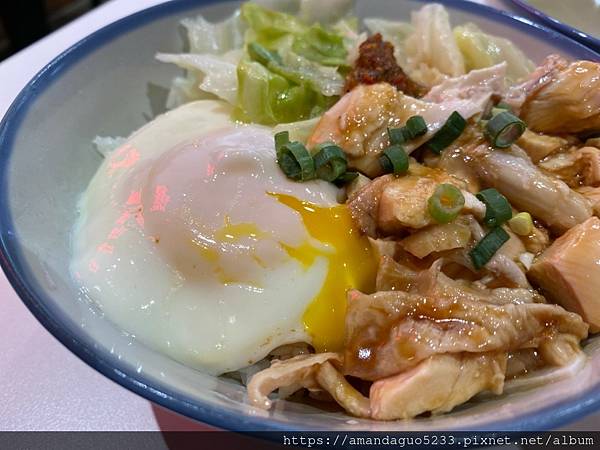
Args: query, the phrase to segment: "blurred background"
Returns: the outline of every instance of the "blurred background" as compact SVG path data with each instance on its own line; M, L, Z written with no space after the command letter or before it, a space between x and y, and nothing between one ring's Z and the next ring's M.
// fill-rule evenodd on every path
M0 61L6 58L12 54L36 41L56 29L108 0L0 0Z

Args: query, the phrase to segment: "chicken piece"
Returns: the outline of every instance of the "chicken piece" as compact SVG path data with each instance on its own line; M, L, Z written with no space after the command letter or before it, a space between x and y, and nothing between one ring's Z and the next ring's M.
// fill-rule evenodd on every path
M380 200L384 187L396 178L392 175L385 175L377 178L358 191L352 194L347 203L353 220L357 227L365 234L373 238L377 237L378 217Z
M343 407L350 414L357 417L370 417L370 405L369 400L356 390L330 362L325 362L319 368L316 377L319 386L331 395L339 405Z
M510 353L508 354L507 365L505 376L505 380L510 380L529 373L542 367L547 363L536 348L525 348Z
M568 140L560 137L538 134L526 129L522 136L516 141L517 145L524 150L534 163L537 163L548 156L562 151L568 149L571 144Z
M539 352L546 363L556 366L565 366L572 362L582 351L578 340L573 335L567 334L560 334L542 342L539 347Z
M600 219L593 217L574 227L559 238L537 259L527 274L532 281L540 287L549 299L578 314L589 324L592 332L600 331L600 285Z
M427 358L436 354L469 352L473 353L514 351L522 348L537 347L545 340L560 333L571 334L579 340L587 337L588 327L578 315L567 311L557 305L535 303L498 305L462 298L458 299L441 296L427 296L399 291L378 292L371 295L366 295L354 290L349 292L346 317L346 330L344 350L344 373L367 380L377 380L408 370Z
M533 94L549 83L562 71L568 67L568 61L557 54L547 56L543 63L533 71L527 79L523 83L510 87L507 92L504 101L511 106L514 111L518 113L525 102L528 96Z
M322 116L307 143L309 149L328 140L339 145L347 155L349 167L360 171L371 178L381 175L382 171L379 161L379 155L389 144L387 129L403 126L409 118L415 115L421 115L427 123L428 133L404 145L405 150L409 153L430 139L443 125L454 110L466 119L482 112L496 90L496 86L504 82L504 74L501 67L495 70L486 72L491 78L483 88L481 79L471 78L473 83L478 83L477 87L470 88L462 84L460 89L454 87L446 94L438 92L435 98L444 98L443 103L419 100L399 92L391 84L381 83L370 85L360 85L345 95ZM470 92L472 96L465 98L465 92Z
M600 149L593 147L585 147L578 149L574 149L566 153L562 153L544 160L539 163L539 167L550 173L566 183L570 187L575 188L581 185L596 187L600 186Z
M378 229L387 235L400 233L407 228L418 229L435 223L428 211L428 200L434 192L438 185L443 183L452 184L460 188L464 188L464 183L460 180L450 176L441 170L428 168L414 163L410 169L408 175L392 179L383 189L381 193L377 219Z
M521 236L521 239L525 247L526 251L536 255L542 252L549 246L550 242L549 235L546 229L542 228L544 227L534 225L533 231L530 235L526 236Z
M388 235L402 233L406 228L419 229L435 223L428 211L428 200L433 194L439 183L429 178L408 175L394 180L386 185L382 191L377 219L378 227L382 232Z
M462 188L464 184L461 180L450 176L441 170L428 168L412 161L407 175L400 177L389 175L379 177L351 196L347 203L354 221L358 228L364 233L371 237L377 237L378 231L388 234L403 232L406 227L419 228L432 223L432 219L427 211L427 201L437 186L442 183L450 183Z
M546 224L555 232L561 233L578 224L583 222L592 215L592 209L590 203L580 194L572 190L563 182L543 173L525 156L519 156L513 148L513 152L503 151L495 151L486 146L482 145L468 152L469 161L485 184L499 190L518 210L526 211Z
M409 419L425 412L436 414L451 411L454 407L467 401L480 392L487 390L499 395L503 389L507 357L505 353L492 353L471 354L467 353L436 355L428 358L410 370L391 377L376 381L371 387L370 392L371 413L373 419L382 420Z
M419 270L409 267L405 264L400 264L395 261L389 256L383 256L380 261L376 279L376 291L390 291L394 290L409 291L417 280L418 278Z
M437 260L429 269L420 271L416 275L414 281L412 282L410 292L416 293L429 297L443 297L451 300L458 301L462 299L475 302L482 302L500 305L511 303L519 304L524 303L545 303L545 299L533 289L521 288L511 288L501 287L493 289L488 288L480 283L470 283L464 280L455 280L450 278L441 271L444 260Z
M433 225L416 232L405 238L400 243L404 249L413 255L419 258L423 258L434 252L440 252L453 249L466 247L470 240L471 236L471 231L468 225L456 222L445 224L439 224Z
M530 129L537 132L557 134L562 133L579 133L600 130L600 63L589 61L577 61L572 63L565 69L552 75L551 80L543 86L528 94L521 109L520 116L527 124Z
M600 148L600 137L594 137L586 140L585 145L585 146L589 146L593 147Z
M464 181L466 188L469 192L478 193L481 189L480 182L474 169L466 161L463 153L465 148L474 148L486 142L479 126L472 125L468 125L460 137L449 146L439 155L429 152L424 155L424 164L429 167L433 167L443 170L447 173Z
M508 227L504 227L505 231L509 234L509 239L493 256L484 266L486 270L492 273L501 281L501 285L507 285L511 287L516 287L529 288L530 286L524 273L520 266L516 262L525 250L522 242ZM474 241L479 242L486 234L480 223L475 220L471 217L469 223ZM474 271L475 271L467 249L459 253L454 255L455 262L459 262L462 257L462 264Z
M600 217L600 187L581 186L576 189L577 192L581 194L590 202L595 215Z
M464 75L454 77L445 80L439 84L432 87L422 99L430 102L441 103L458 99L468 99L483 95L489 97L490 93L496 96L503 96L506 90L505 82L507 65L505 61L501 63L487 68L473 70Z
M319 384L316 378L319 368L325 362L332 361L339 364L341 361L340 355L336 353L317 353L319 354L299 355L284 361L276 360L272 362L270 367L259 372L253 376L247 386L248 397L252 405L268 410L271 406L271 400L268 399L268 395L272 392L283 387L288 388L290 392L304 388L314 389L319 388Z

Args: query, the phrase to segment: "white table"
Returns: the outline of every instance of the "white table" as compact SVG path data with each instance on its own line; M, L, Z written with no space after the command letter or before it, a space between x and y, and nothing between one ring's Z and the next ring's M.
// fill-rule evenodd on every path
M128 391L94 371L68 351L38 323L21 302L9 284L4 274L0 273L0 430L184 430L209 428L163 409ZM56 55L88 34L117 19L144 8L168 0L112 0L69 24L1 63L0 68L0 117L4 113L18 93L31 77ZM584 430L600 430L600 415L594 415L569 427ZM511 9L507 2L500 0L479 0L479 2L506 9Z

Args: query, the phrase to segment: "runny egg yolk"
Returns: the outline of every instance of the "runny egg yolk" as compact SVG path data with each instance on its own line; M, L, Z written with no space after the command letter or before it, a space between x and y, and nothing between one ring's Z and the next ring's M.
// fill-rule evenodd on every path
M340 351L343 347L344 339L346 304L346 293L348 289L353 288L369 293L373 292L376 273L376 261L368 239L355 228L347 206L320 207L285 194L270 194L283 204L299 213L310 236L324 246L322 247L310 242L304 242L301 246L295 247L283 246L290 256L296 259L306 268L310 267L317 257L325 257L328 261L328 271L322 288L304 313L303 320L306 331L312 337L314 349L319 352L330 351Z

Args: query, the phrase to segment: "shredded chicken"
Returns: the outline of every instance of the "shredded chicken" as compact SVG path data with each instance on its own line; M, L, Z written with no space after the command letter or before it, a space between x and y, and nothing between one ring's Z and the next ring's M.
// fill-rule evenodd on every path
M477 172L484 183L499 190L502 194L506 196L513 206L523 211L528 211L533 216L539 219L555 231L561 233L578 224L583 222L592 215L592 209L590 203L581 195L571 189L563 182L551 176L545 174L523 155L516 154L517 148L514 152L500 151L495 151L486 146L482 145L468 152L469 161Z
M529 92L521 108L520 116L527 124L530 129L537 132L557 134L562 133L577 133L600 130L600 63L589 61L575 61L563 70L552 72L544 85Z
M358 417L370 417L370 405L369 400L356 390L330 362L325 362L320 366L316 376L316 379L320 387L329 393L337 402L341 406L349 413Z
M517 113L526 101L527 97L534 94L553 80L560 72L568 67L568 62L562 57L558 55L549 55L539 67L537 67L523 83L510 87L507 92L504 101L510 105Z
M507 352L526 347L537 347L542 342L558 334L571 334L580 340L587 336L588 327L577 314L571 313L556 305L533 303L495 305L463 298L459 300L438 296L427 296L397 291L378 292L368 296L357 291L351 291L348 296L346 327L344 370L346 374L369 380L376 380L400 373L413 367L425 359L435 354L464 352L477 353L495 351Z
M573 189L581 185L586 186L596 187L600 186L600 149L593 147L584 147L579 149L573 149L568 152L559 154L545 159L539 163L539 167L563 181Z
M465 188L464 183L460 179L451 176L439 169L433 169L415 163L411 163L408 175L400 177L388 175L377 178L349 198L347 203L350 209L353 219L361 231L372 237L376 237L380 234L387 235L395 235L404 233L408 229L419 229L433 224L434 222L428 211L427 201L439 184L444 183L452 184L460 188ZM484 214L484 205L471 196L465 206L465 212L476 211L479 215ZM465 195L469 196L464 189Z
M600 237L600 219L594 216L583 223L574 227L555 241L537 260L527 274L552 300L581 315L590 325L593 331L600 331L600 298L597 294L600 290Z
M425 412L436 414L450 411L456 406L465 402L481 391L489 390L496 394L502 394L506 364L506 353L498 352L473 354L467 353L433 355L409 370L394 376L378 380L371 386L370 395L372 418L380 420L409 419Z
M274 360L269 368L261 371L254 375L247 386L248 397L252 405L267 409L271 407L271 401L267 396L281 387L287 387L289 393L302 388L319 389L319 383L316 377L320 366L326 362L331 361L338 363L341 361L340 355L336 353L319 353L317 354L301 355L282 361L278 360Z
M526 129L522 136L516 141L517 145L524 150L533 162L537 163L548 156L565 150L569 148L571 144L568 139L560 137L535 133L527 129Z

